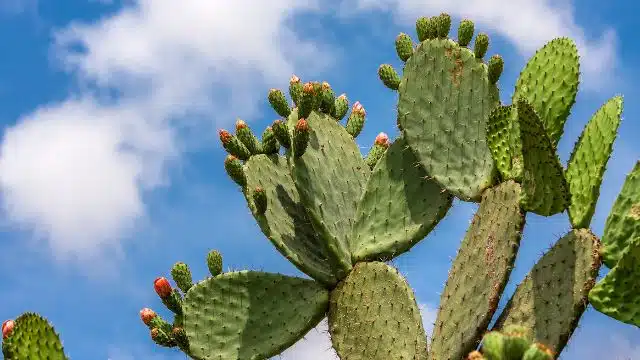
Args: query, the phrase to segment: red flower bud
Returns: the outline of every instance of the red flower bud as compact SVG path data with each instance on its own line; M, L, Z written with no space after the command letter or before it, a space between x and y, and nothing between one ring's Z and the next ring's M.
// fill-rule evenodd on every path
M162 277L158 277L154 282L154 288L157 294L163 299L169 296L172 292L172 288L169 282L166 278Z
M15 326L15 322L12 320L7 320L2 323L2 330L3 338L7 338L11 333L13 330Z
M148 308L145 308L140 311L140 316L142 320L145 325L149 325L150 322L156 317L156 313L152 310Z
M315 93L313 84L312 82L308 82L304 84L303 88L303 92L307 94L313 94Z
M290 80L290 84L297 83L299 83L301 81L295 74L291 76Z
M219 135L220 139L223 144L226 144L231 141L232 137L232 135L227 131L223 129L221 130L219 130Z
M304 118L300 118L302 119L299 119L295 126L295 129L302 132L304 131L308 131L309 127L308 128L308 123Z
M236 131L243 128L247 127L247 126L246 122L240 119L239 118L236 122L235 127L236 125Z

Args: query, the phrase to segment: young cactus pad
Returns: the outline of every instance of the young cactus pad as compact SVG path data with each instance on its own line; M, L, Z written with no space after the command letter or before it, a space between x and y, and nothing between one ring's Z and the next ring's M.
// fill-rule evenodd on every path
M570 187L571 201L568 211L570 220L574 228L588 228L594 213L605 169L612 152L613 146L621 120L622 106L622 97L616 96L611 99L597 111L587 124L575 146L567 166L566 177Z
M449 273L449 277L441 297L440 307L434 328L430 353L430 360L457 360L462 358L477 346L496 309L514 263L525 221L519 205L521 189L519 185L511 180L486 191Z
M495 166L486 142L485 129L488 115L499 102L498 88L489 81L487 65L477 59L473 52L448 38L425 39L420 43L411 57L407 60L399 87L398 114L398 123L408 142L427 171L439 183L450 192L462 200L479 200L483 191L494 183Z
M191 355L201 360L235 359L240 360L264 359L278 354L299 340L323 319L327 310L329 295L328 291L311 280L253 271L241 271L225 273L196 284L186 295L184 303L184 327L189 339Z
M25 313L17 318L13 329L9 335L3 340L2 349L5 360L67 360L64 350L58 335L55 330L46 319L34 313Z
M384 263L376 262L367 263L358 263L347 277L331 293L329 317L329 329L334 347L342 360L385 360L394 359L427 360L427 345L420 312L412 290L405 280L397 271Z

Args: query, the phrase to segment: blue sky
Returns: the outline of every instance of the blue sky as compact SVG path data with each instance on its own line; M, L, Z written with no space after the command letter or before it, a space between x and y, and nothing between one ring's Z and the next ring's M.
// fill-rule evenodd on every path
M395 94L383 87L375 72L381 63L399 65L392 42L401 30L414 37L414 21L420 16L451 12L455 26L462 16L476 20L476 29L490 33L492 43L488 54L500 53L505 59L505 71L500 81L503 100L508 102L520 69L535 50L556 36L571 36L578 44L582 58L581 89L558 150L565 164L575 140L592 114L612 95L625 95L623 120L605 178L592 229L600 236L606 216L626 176L640 156L638 91L633 85L640 81L635 19L638 8L632 1L582 2L530 0L492 1L343 0L332 2L305 0L254 1L246 0L195 0L63 1L11 0L0 3L0 125L3 131L0 146L0 265L1 319L13 318L25 311L38 311L50 319L61 333L68 355L75 359L184 359L177 351L156 348L139 319L138 309L149 306L167 315L152 289L153 278L167 275L173 262L186 261L198 279L206 276L205 255L212 247L224 253L225 269L251 269L302 275L274 249L260 232L235 184L225 175L222 164L225 154L217 138L217 128L232 128L238 116L260 132L277 117L265 101L269 87L285 88L293 72L304 80L328 80L338 93L346 92L352 101L359 100L367 110L367 123L358 141L364 153L381 130L395 137ZM476 206L458 202L431 236L393 262L415 288L427 324L432 321L449 266ZM640 359L640 329L617 322L589 308L561 359ZM529 214L520 253L502 305L542 252L570 228L566 214L545 218ZM325 327L320 327L283 355L283 359L333 359Z

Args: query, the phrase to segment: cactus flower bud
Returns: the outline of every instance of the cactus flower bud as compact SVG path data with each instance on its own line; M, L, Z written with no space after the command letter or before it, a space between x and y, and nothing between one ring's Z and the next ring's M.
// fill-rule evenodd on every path
M173 347L176 345L175 343L168 334L161 330L157 328L153 328L150 333L151 333L151 337L153 341L157 344L161 346L168 347Z
M247 147L235 136L228 132L227 130L221 129L219 132L219 137L226 151L230 154L242 160L248 160L251 155L251 153Z
M389 64L382 64L378 70L378 76L385 86L392 90L398 90L401 81L399 75L393 67Z
M15 321L13 320L7 320L2 323L2 329L3 339L6 339L12 332L15 326Z
M261 146L260 142L252 131L246 123L246 122L240 119L237 119L236 124L236 137L246 148L251 155L255 155L261 153Z
M268 100L270 104L277 114L283 117L288 117L291 112L291 110L288 104L284 94L281 90L277 89L270 89L268 95Z
M475 41L474 50L475 57L479 59L484 57L488 49L489 43L489 38L487 34L483 33L479 33L476 37Z
M257 213L261 215L265 213L267 208L267 197L265 191L262 187L258 186L259 187L256 187L252 195L255 208Z
M459 24L458 33L458 44L465 47L469 45L473 36L475 30L474 28L474 24L471 20L467 19L463 19Z
M298 109L298 117L299 119L308 117L310 113L318 108L319 104L319 100L317 95L319 95L316 91L316 85L312 82L308 82L303 85L302 92L301 100ZM320 92L321 90L321 86L319 86Z
M342 93L344 94L339 95L334 102L334 110L332 116L338 121L342 120L348 111L348 100L346 94Z
M363 128L365 120L366 112L363 106L357 101L353 105L351 113L348 119L345 127L347 132L354 138L355 138L359 135Z
M400 33L396 38L395 42L396 52L399 58L405 63L413 54L414 50L414 45L412 40L410 36L405 33Z
M308 145L309 140L310 136L310 129L307 121L303 118L298 120L294 129L293 140L293 155L297 158L303 155Z
M142 320L145 325L149 325L150 323L157 315L154 311L148 308L143 308L140 312L140 316Z
M522 360L552 360L555 355L553 351L544 345L539 343L533 343L529 348L522 357Z
M171 332L172 337L179 347L180 349L187 350L188 352L189 347L189 343L188 338L184 329L185 328L179 327L174 327Z
M174 264L171 270L171 274L173 279L177 285L185 294L193 285L192 275L188 265L182 262L178 262Z
M274 121L272 125L272 129L275 136L278 141L284 148L288 149L291 144L290 136L287 123L279 119Z
M159 297L163 299L166 298L171 295L172 289L172 288L168 280L164 277L159 277L155 279L154 284L154 288Z
M299 106L302 95L302 90L303 86L300 79L296 75L292 75L290 79L289 92L291 98L296 106Z
M479 351L475 350L474 350L467 356L467 360L485 360L485 359L481 353Z
M387 148L391 145L390 144L389 138L387 134L383 132L382 132L378 134L375 139L374 144L382 146Z
M449 14L443 13L436 17L436 26L437 36L440 38L445 38L447 37L450 30L451 24L451 18Z
M223 265L222 256L220 252L216 250L211 250L207 256L207 264L210 274L215 277L222 273L223 269Z
M243 187L246 185L246 178L243 166L239 159L232 155L227 155L224 162L224 166L227 173L231 178L235 182L239 185Z
M496 84L503 71L504 67L504 61L501 56L496 54L492 56L488 62L488 79L491 84Z
M331 115L333 114L335 105L335 94L331 87L329 83L325 81L321 84L320 103L320 109L323 113Z

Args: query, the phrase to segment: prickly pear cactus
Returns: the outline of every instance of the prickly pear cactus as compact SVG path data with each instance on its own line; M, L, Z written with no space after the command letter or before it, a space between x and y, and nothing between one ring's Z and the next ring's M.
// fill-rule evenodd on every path
M254 271L223 272L221 253L212 250L206 258L210 276L196 283L187 264L178 261L170 272L177 289L164 276L154 280L154 290L174 318L171 323L147 307L139 315L158 346L176 348L196 360L262 360L283 352L327 316L333 346L341 360L552 360L561 354L589 303L597 310L623 322L640 327L640 293L636 284L640 275L640 161L629 176L607 220L602 241L589 228L600 192L603 176L621 122L622 96L613 97L592 116L576 143L565 169L556 151L576 97L579 81L579 60L574 42L566 38L552 39L529 60L516 82L511 104L500 104L498 82L505 65L499 54L484 60L489 46L489 35L477 33L473 21L463 18L458 27L456 40L449 39L451 16L444 14L416 20L417 43L406 32L396 36L395 49L404 66L401 77L388 63L380 66L377 73L384 86L398 92L397 123L401 133L394 141L380 132L367 154L361 154L356 142L366 123L366 110L358 101L350 107L346 94L338 96L327 82L307 81L291 76L288 101L283 90L271 89L266 97L279 117L258 137L244 120L237 120L234 133L220 129L220 142L228 154L223 163L259 226L278 251L311 279ZM385 262L402 254L430 235L451 208L454 198L480 203L452 265L444 288L429 348L414 292L402 274ZM549 217L567 211L571 230L554 243L517 287L501 314L496 312L517 256L527 212ZM30 313L3 325L3 353L10 359L65 358L57 335L44 319ZM597 274L603 262L612 270L596 285Z

